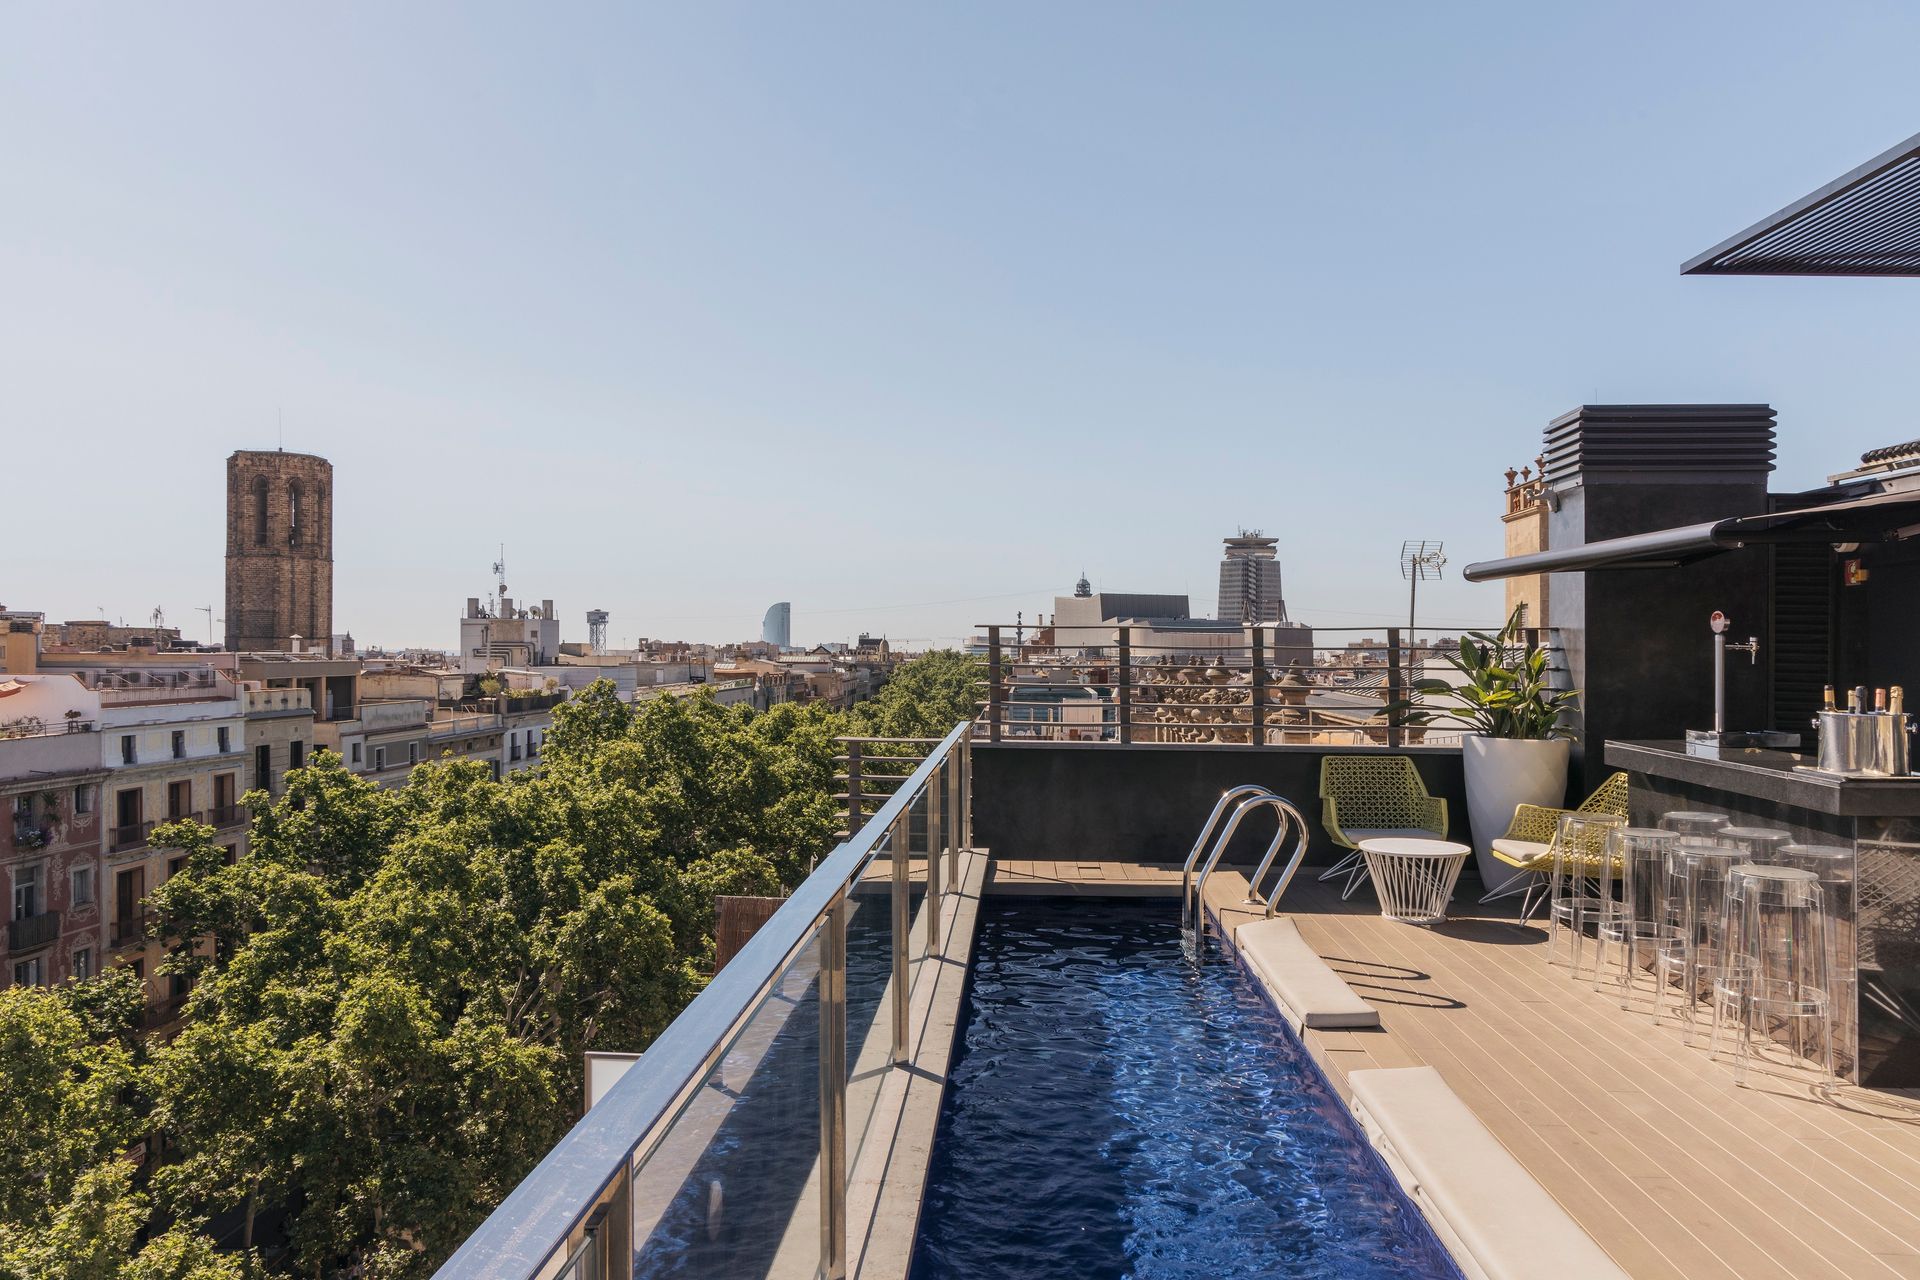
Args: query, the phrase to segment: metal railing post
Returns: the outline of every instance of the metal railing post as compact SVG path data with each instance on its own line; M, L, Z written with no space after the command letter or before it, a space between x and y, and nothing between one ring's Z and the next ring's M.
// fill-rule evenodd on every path
M848 1275L846 1100L846 942L849 913L847 895L843 892L826 913L821 942L821 962L819 976L819 1067L821 1204L819 1277L823 1280L843 1280Z
M946 820L943 836L948 858L948 884L956 889L959 884L959 850L961 845L958 810L959 752L958 747L945 759L941 772L941 785L944 797L944 812Z
M889 840L892 856L891 898L892 986L892 1057L895 1064L908 1062L910 982L908 955L910 927L909 818L911 809L909 805L902 808L895 820Z
M864 819L863 811L861 765L861 743L859 739L848 739L848 810L847 833L850 837L859 831Z
M929 956L938 954L940 946L940 903L942 892L942 860L944 853L944 838L943 807L941 803L941 780L944 772L943 768L929 778L926 785L927 841L927 887L925 901L927 917L927 943Z
M960 780L959 815L963 847L970 851L974 850L973 811L972 799L973 791L973 772L971 756L972 742L970 738L962 741Z
M1402 735L1403 713L1393 708L1393 704L1403 697L1404 682L1403 669L1402 630L1397 627L1388 627L1387 632L1387 667L1385 693L1388 704L1386 738L1386 746L1395 747L1402 745Z
M1001 735L1002 685L1002 655L999 625L992 625L987 628L989 652L988 709L988 733L990 742L999 742Z
M1122 625L1117 630L1117 659L1119 740L1123 745L1132 742L1132 684L1130 627Z
M1256 624L1250 628L1251 689L1251 745L1265 746L1265 721L1267 674L1261 628Z

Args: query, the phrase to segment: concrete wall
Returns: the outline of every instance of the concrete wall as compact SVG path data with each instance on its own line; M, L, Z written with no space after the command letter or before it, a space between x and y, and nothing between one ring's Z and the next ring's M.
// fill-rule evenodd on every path
M1353 754L1320 747L1175 746L1055 743L974 744L974 841L999 856L1020 858L1085 856L1102 860L1184 861L1220 793L1242 783L1262 783L1292 801L1307 818L1312 830L1309 863L1332 862L1334 848L1319 825L1318 783L1321 759L1329 754ZM1451 748L1410 748L1401 753L1413 757L1430 791L1448 799L1452 838L1465 842L1468 828L1459 752ZM1253 860L1272 836L1271 819L1249 817L1229 857Z

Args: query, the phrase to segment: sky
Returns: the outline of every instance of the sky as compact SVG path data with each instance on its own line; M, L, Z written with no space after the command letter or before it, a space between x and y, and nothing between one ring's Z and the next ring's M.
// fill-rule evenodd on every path
M223 615L224 458L238 447L314 451L335 465L335 626L364 643L453 647L465 597L488 593L502 544L512 595L556 600L566 639L585 639L585 610L608 609L611 638L750 639L770 602L790 599L798 643L880 632L911 648L1043 611L1084 571L1098 590L1185 592L1211 612L1221 538L1246 525L1279 538L1291 615L1325 628L1376 628L1405 617L1400 542L1443 539L1449 566L1421 591L1423 625L1496 624L1503 589L1463 583L1458 567L1501 554L1502 472L1534 458L1547 420L1583 402L1768 401L1780 411L1778 490L1812 486L1874 446L1920 437L1911 391L1920 282L1680 277L1678 264L1920 129L1920 8L1890 4L1682 4L560 4L48 4L0 1L0 604L60 618L165 616L193 637Z

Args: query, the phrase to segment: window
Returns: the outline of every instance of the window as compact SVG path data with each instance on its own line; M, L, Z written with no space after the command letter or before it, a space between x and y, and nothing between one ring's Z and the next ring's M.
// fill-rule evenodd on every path
M16 986L37 986L43 983L43 966L41 958L36 957L32 959L16 963L13 968L13 981Z
M73 789L72 802L72 807L74 814L79 815L90 814L93 810L93 791L90 784L80 784Z
M182 730L176 730L171 732L171 753L174 759L184 758L186 754L186 733Z
M304 767L304 742L296 739L289 743L289 769L299 769Z
M95 896L94 868L90 866L72 868L70 874L70 905L76 907L92 904Z
M254 781L255 788L272 792L272 764L271 749L269 745L262 744L256 747L254 767L255 774Z
M71 968L72 976L76 979L87 979L94 976L93 953L91 948L80 948L72 953L72 963Z
M263 475L254 480L254 493L255 545L268 545L268 481Z
M237 864L239 855L237 846L233 845L222 846L224 859L226 865L231 866Z
M289 507L289 521L288 544L293 547L299 545L302 539L302 487L298 479L290 482L288 491Z
M417 765L419 758L419 744L416 742L408 744L408 765Z
M231 752L231 730L229 726L219 726L216 731L217 735L217 749L222 755Z
M386 770L386 748L377 746L374 750L374 770L377 772Z
M169 783L167 793L168 819L180 819L188 816L192 808L191 796L192 786L190 779Z
M135 735L122 735L120 741L122 764L136 764L137 757Z
M30 793L22 793L15 796L13 802L13 810L16 823L30 822L32 818L32 799Z
M38 864L15 867L12 875L13 893L13 920L24 920L40 914L41 882L42 865Z
M363 753L362 744L358 741L351 743L350 750L350 763L357 766L363 763Z
M143 817L143 792L137 788L122 789L116 793L116 828L138 827Z
M188 859L186 855L180 855L169 858L167 865L167 872L169 879L186 869Z

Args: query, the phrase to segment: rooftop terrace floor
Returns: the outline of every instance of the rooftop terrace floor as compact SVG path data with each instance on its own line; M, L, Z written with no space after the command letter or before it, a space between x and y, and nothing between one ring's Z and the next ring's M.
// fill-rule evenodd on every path
M1306 1032L1307 1046L1344 1098L1350 1071L1431 1064L1509 1150L1625 1270L1644 1277L1920 1277L1920 1096L1837 1085L1830 1096L1816 1093L1817 1075L1775 1058L1756 1064L1746 1089L1734 1086L1730 1061L1708 1059L1704 1033L1688 1048L1679 1026L1651 1024L1649 983L1643 976L1631 1010L1623 1012L1610 982L1602 992L1544 961L1545 930L1472 905L1466 887L1453 903L1458 917L1432 929L1386 921L1368 889L1346 902L1304 868L1281 904L1313 947L1382 1015L1380 1030ZM1179 869L1079 859L996 863L987 892L1178 893ZM1229 930L1258 912L1241 904L1247 886L1240 873L1224 868L1208 883L1208 901Z

